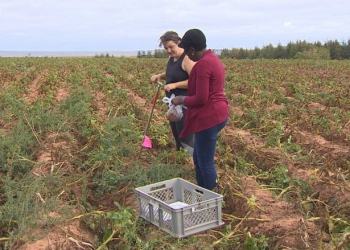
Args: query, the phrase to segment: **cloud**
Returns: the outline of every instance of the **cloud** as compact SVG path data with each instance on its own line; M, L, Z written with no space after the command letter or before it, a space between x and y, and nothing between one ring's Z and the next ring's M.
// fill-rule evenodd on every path
M305 38L311 40L336 39L350 33L350 14L350 6L347 0L340 0L330 3L324 0L293 0L254 0L250 1L236 0L180 0L173 2L162 0L149 0L145 1L137 0L120 1L108 0L62 0L58 1L44 0L1 0L0 5L0 49L20 49L48 49L52 50L69 49L103 50L107 48L118 50L157 49L159 36L167 30L175 30L182 36L188 28L201 28L207 36L208 45L216 48L249 47L260 46L267 43L287 42Z
M290 21L288 21L284 23L285 28L286 27L291 26L292 22Z

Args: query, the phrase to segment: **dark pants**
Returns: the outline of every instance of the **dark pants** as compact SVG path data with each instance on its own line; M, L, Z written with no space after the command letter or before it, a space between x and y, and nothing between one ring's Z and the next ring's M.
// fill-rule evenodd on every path
M193 158L195 166L196 172L196 179L198 185L207 189L211 190L216 187L217 178L217 174L214 162L216 144L220 130L224 128L227 123L228 119L225 120L225 121L213 127L203 131L195 133L194 147Z
M192 156L192 153L194 145L194 134L188 135L180 139L179 136L181 133L184 127L186 110L188 109L184 108L182 109L183 113L183 116L181 120L177 122L169 122L175 140L176 146L176 150L179 151L180 149L181 148L185 148Z

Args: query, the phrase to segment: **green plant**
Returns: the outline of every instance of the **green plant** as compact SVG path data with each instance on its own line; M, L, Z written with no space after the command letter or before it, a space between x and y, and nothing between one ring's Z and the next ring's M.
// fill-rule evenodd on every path
M268 239L265 235L261 235L257 237L252 237L249 231L247 234L247 236L244 242L243 247L244 250L262 250L269 249L269 237Z
M31 174L22 176L22 178L16 178L14 179L7 175L3 181L3 185L1 190L5 197L2 197L2 201L0 207L0 228L7 227L7 229L2 236L7 236L7 242L11 245L26 240L31 237L36 237L36 235L31 235L30 232L35 228L46 226L48 228L65 219L63 218L54 218L48 215L51 211L55 211L60 214L60 210L57 206L57 201L53 194L60 188L54 184L55 178L32 179Z
M38 147L39 143L27 123L21 119L20 119L14 127L12 131L9 132L9 136L3 137L0 143L0 169L3 173L7 173L14 177L24 175L30 171L34 164L33 157L36 151L34 150Z
M274 168L271 173L271 178L270 184L272 187L287 188L290 184L291 177L288 174L288 170L286 166L282 165L281 166Z
M103 233L102 244L96 250L111 249L121 249L119 248L127 249L131 249L138 245L142 242L136 233L137 228L137 224L133 218L135 217L135 211L131 209L126 207L122 207L119 203L115 203L118 209L117 211L110 211L105 214L105 219L107 223L101 226Z
M255 54L254 60L223 59L227 74L225 92L232 111L229 123L220 135L215 156L216 167L225 193L225 204L223 211L226 227L213 230L182 240L174 239L137 217L133 188L179 176L195 180L195 171L187 152L174 152L168 122L164 117L167 108L159 98L156 104L157 113L153 117L148 135L152 140L153 148L145 150L139 155L143 134L156 88L149 82L150 76L164 69L167 59L102 57L88 58L0 58L0 235L0 249L14 249L26 241L40 239L65 225L81 225L84 221L93 234L86 246L93 248L170 249L240 249L270 244L269 249L279 248L284 235L276 231L269 243L263 226L260 235L247 234L254 223L259 221L270 222L260 217L268 210L261 200L260 191L275 193L270 199L283 199L295 216L308 223L307 229L300 227L295 232L295 244L303 244L302 239L310 228L317 229L309 237L311 242L319 242L318 248L346 248L349 240L348 205L346 198L348 194L349 166L347 151L350 135L349 131L348 60L337 61L323 60L271 60L257 59L263 55ZM247 189L254 181L258 182L254 194ZM115 198L119 201L120 207L109 202ZM245 51L234 51L235 56L242 56ZM301 180L300 167L307 173ZM329 236L329 243L323 242L324 236ZM279 202L271 202L272 209ZM55 218L49 213L62 215ZM30 235L31 230L39 233Z
M290 134L287 140L288 141L283 142L282 145L283 149L287 151L286 152L293 155L297 155L301 153L303 149L302 148L299 144L295 143L292 142L292 137Z
M237 156L236 164L236 168L239 173L252 174L254 173L255 169L254 165L253 163L249 163L244 157L239 155L240 156Z
M269 147L273 146L280 147L281 147L281 140L284 135L284 127L282 122L281 121L277 121L275 127L268 133L266 142L266 146Z

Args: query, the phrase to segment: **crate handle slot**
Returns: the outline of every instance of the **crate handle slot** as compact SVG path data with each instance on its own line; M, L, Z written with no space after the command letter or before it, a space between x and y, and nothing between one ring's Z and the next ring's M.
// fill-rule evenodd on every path
M199 193L203 195L203 191L197 189L193 189L198 193Z
M161 185L153 187L150 188L150 191L152 191L165 188L167 186L164 184L162 185Z

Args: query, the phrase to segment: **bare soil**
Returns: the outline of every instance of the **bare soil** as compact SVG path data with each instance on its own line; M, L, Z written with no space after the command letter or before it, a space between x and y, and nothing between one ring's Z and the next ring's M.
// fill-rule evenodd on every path
M333 204L348 206L350 202L350 183L336 169L324 171L316 165L315 169L304 169L300 162L285 159L293 155L281 155L280 150L264 147L265 143L248 131L237 129L229 124L222 132L221 139L232 143L232 148L244 148L249 150L262 165L258 166L266 169L282 159L287 162L288 174L294 179L301 179L309 185L314 195L309 202L304 203L305 206L318 206L320 214L311 219L306 219L305 208L296 206L291 200L287 201L283 196L276 195L261 184L258 179L253 176L244 176L238 177L227 175L223 167L217 168L220 176L220 184L223 188L225 205L223 209L223 218L226 224L232 224L232 230L241 230L246 227L254 235L264 235L273 239L276 249L318 249L319 241L328 242L330 237L322 228L327 227L327 207ZM33 239L15 248L20 250L29 249L93 249L94 234L76 219L59 224L49 228L37 228L28 233L28 237ZM36 157L37 164L33 172L33 178L40 178L47 175L56 168L72 168L65 158L74 152L74 147L67 138L74 138L70 133L63 134L51 133L42 142L43 147ZM340 142L331 142L319 135L315 135L296 127L285 128L285 134L291 135L296 143L309 148L328 159L330 162L349 157L349 147ZM39 90L42 78L48 72L44 71L35 78L29 86L28 93L23 97L30 103L41 96ZM99 91L94 91L95 100L92 107L97 110L102 120L107 121L107 106L104 94ZM138 206L133 192L126 187L119 187L119 202L124 205L129 206L137 210ZM144 99L130 89L124 86L128 92L130 101L137 104L143 112L148 113L153 103ZM104 196L98 199L92 195L89 200L95 204L99 204L101 210L107 210L114 207L115 197ZM66 99L69 95L69 90L62 87L58 89L55 99L58 103ZM82 196L78 186L73 185L68 189L77 197ZM155 109L153 118L159 121L164 121L165 116ZM327 109L322 104L313 103L308 106L309 109ZM6 133L7 126L0 120L0 132ZM72 212L78 216L85 212L72 207ZM51 213L52 218L59 218L63 215ZM233 112L242 113L238 108L233 108ZM297 191L294 198L298 200ZM189 161L189 168L193 167ZM270 109L279 109L275 106ZM215 157L220 161L220 156Z

